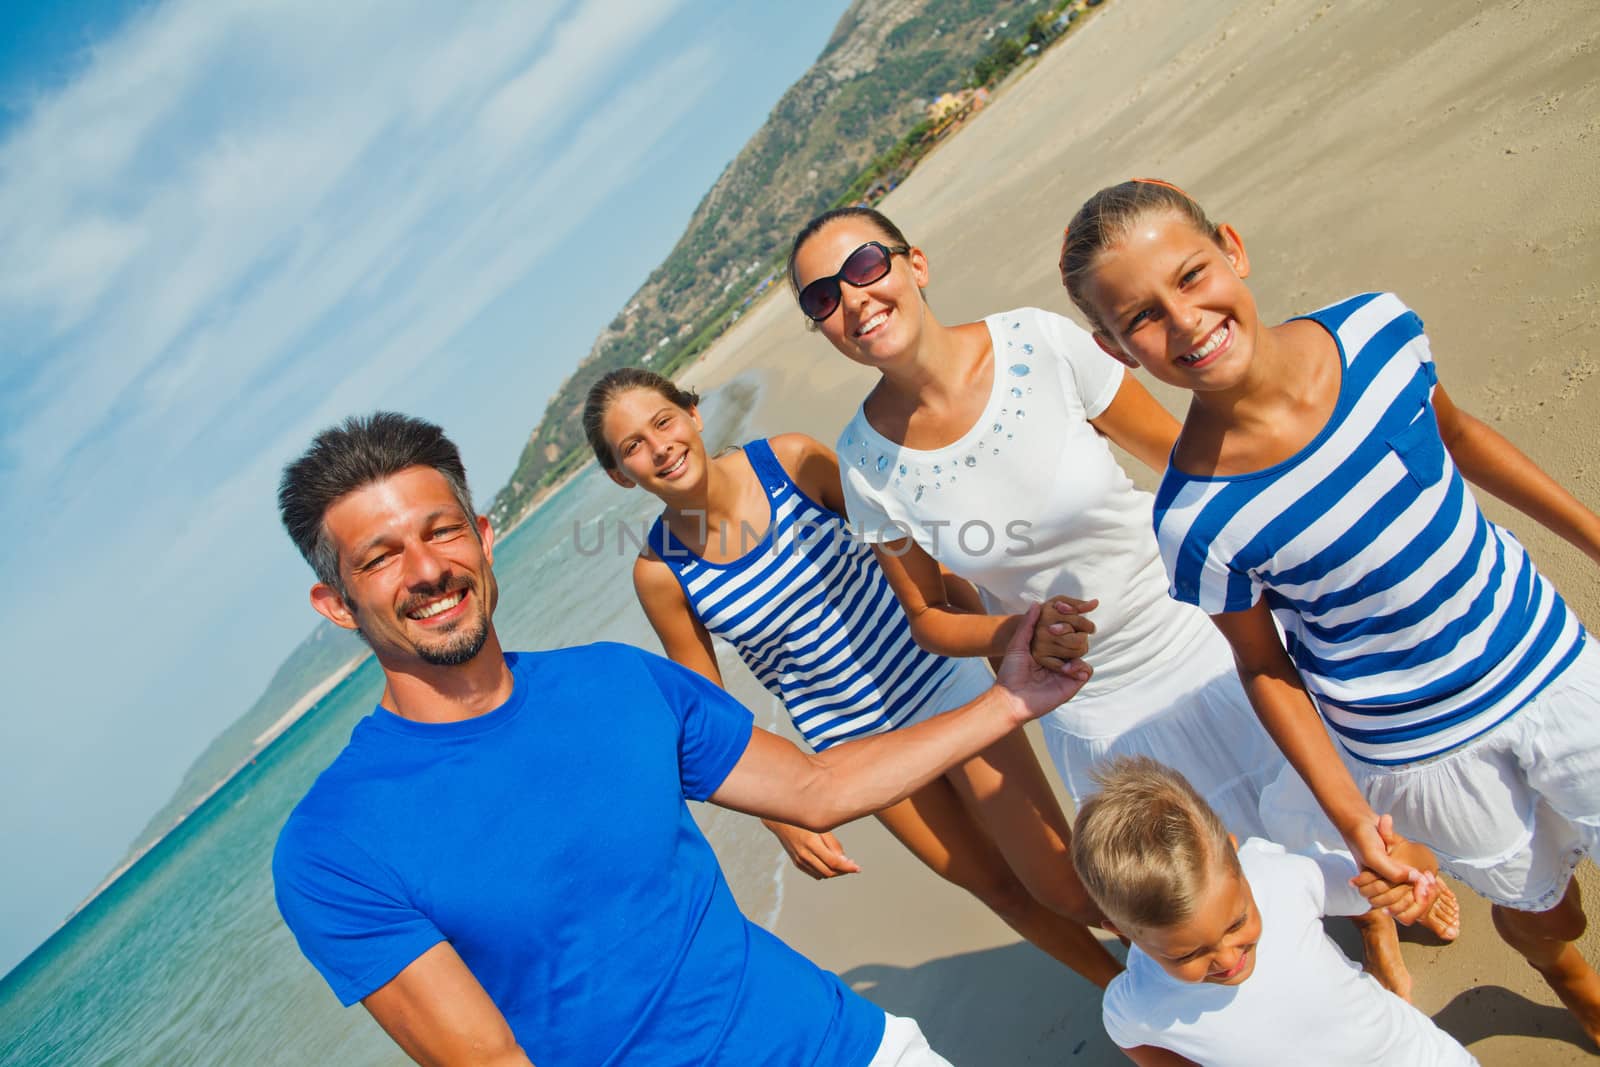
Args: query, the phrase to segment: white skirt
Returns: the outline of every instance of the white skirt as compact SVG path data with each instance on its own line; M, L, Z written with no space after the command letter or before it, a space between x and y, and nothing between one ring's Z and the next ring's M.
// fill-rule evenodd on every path
M1240 841L1253 836L1276 840L1261 813L1262 794L1288 765L1258 720L1238 678L1230 647L1219 631L1208 625L1176 656L1163 656L1160 668L1127 682L1101 697L1095 694L1092 679L1082 692L1041 720L1047 750L1076 803L1098 791L1091 774L1096 765L1111 757L1144 755L1178 770L1211 805ZM1314 839L1339 842L1330 823ZM1306 847L1307 841L1277 841L1287 847Z
M1524 707L1477 739L1438 757L1393 767L1374 766L1346 757L1346 763L1374 810L1392 815L1399 832L1432 848L1448 872L1490 901L1520 910L1543 912L1559 903L1582 856L1600 856L1600 645L1587 636L1579 656Z

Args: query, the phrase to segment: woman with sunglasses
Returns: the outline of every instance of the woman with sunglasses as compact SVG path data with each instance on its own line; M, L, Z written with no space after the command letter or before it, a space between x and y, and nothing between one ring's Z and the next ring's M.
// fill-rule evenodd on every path
M1076 802L1095 791L1092 768L1109 756L1146 755L1181 771L1238 835L1269 837L1260 798L1285 764L1242 690L1228 647L1203 613L1171 598L1151 525L1152 497L1135 489L1106 443L1113 442L1157 472L1164 469L1180 425L1084 331L1062 316L1029 307L950 327L940 322L922 296L931 274L928 260L885 215L869 208L844 208L814 218L794 239L788 266L789 280L803 312L836 350L882 375L839 438L837 450L850 526L872 545L922 647L949 657L991 656L1004 648L1032 602L1046 604L1035 634L1035 655L1044 666L1060 665L1047 643L1072 630L1088 633L1094 678L1075 699L1040 721L1049 754ZM1360 920L1369 971L1402 996L1410 989L1391 919L1376 911ZM976 585L990 614L972 613L949 601L939 576L941 566ZM1317 836L1338 841L1330 826Z
M710 457L704 443L696 396L653 372L630 368L610 372L590 387L582 417L586 436L602 468L622 488L642 487L665 504L633 569L637 596L668 657L722 685L712 636L727 640L786 709L802 737L817 752L851 738L897 729L962 705L993 684L991 672L979 661L947 659L919 649L870 549L850 539L844 528L838 462L828 447L802 434L782 434ZM937 874L971 892L1024 937L1102 989L1122 968L1082 923L1100 918L1070 864L1069 827L1024 736L1018 731L877 816L884 826ZM763 820L800 870L818 879L856 872L835 837ZM1060 638L1059 655L1082 649L1081 635ZM969 586L966 602L980 606Z

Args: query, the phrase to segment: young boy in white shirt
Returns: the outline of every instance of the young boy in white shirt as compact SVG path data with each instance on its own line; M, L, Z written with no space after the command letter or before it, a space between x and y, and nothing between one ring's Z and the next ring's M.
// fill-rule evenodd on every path
M1420 1011L1386 990L1345 956L1322 929L1321 916L1361 914L1373 906L1351 883L1358 870L1347 854L1294 855L1267 841L1251 838L1241 847L1180 773L1142 756L1112 761L1098 777L1102 790L1081 804L1073 833L1073 859L1084 885L1108 919L1107 925L1131 941L1126 972L1112 981L1103 998L1103 1021L1108 1034L1140 1067L1280 1065L1290 1056L1322 1065L1404 1064L1408 1067L1475 1065L1476 1059ZM1412 845L1411 862L1426 851Z

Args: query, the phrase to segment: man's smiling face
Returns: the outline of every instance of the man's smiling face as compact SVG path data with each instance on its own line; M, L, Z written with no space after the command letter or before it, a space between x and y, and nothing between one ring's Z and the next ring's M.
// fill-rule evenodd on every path
M448 481L433 468L417 465L339 497L324 515L324 530L337 551L344 596L320 584L313 592L313 602L336 624L359 629L386 668L417 660L432 666L454 666L475 658L487 639L496 590L492 570L493 533L486 520L464 513Z

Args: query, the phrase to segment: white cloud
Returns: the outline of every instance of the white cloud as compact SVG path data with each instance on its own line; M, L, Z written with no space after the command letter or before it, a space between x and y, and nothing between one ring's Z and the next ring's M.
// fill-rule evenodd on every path
M272 497L280 464L334 417L384 404L415 409L451 384L460 338L489 307L524 281L551 249L639 175L642 160L707 93L719 63L710 43L675 56L662 50L659 32L681 1L487 5L479 10L429 4L244 5L178 0L154 8L91 53L82 74L31 110L0 145L0 357L0 495L27 520L0 547L34 614L5 644L0 665L21 705L51 710L0 721L0 807L26 811L32 797L80 793L86 774L139 814L159 802L205 734L242 710L273 665L251 642L297 626L301 605L286 591L307 577L277 527ZM85 769L137 735L156 748L142 763ZM43 738L104 737L105 743L46 749ZM264 572L286 593L284 602L261 603Z
M168 448L189 446L207 429L214 405L229 404L236 423L258 414L241 387L294 370L315 350L318 378L365 390L373 352L413 365L517 279L549 244L549 219L575 225L616 182L591 176L620 177L660 130L637 128L603 146L614 158L580 170L565 163L618 118L606 86L675 5L596 0L553 22L547 9L496 7L489 22L456 28L438 25L440 8L419 8L427 18L378 20L385 33L349 16L338 23L206 4L174 4L97 54L83 78L40 108L0 152L0 242L45 253L0 264L0 314L37 367L6 400L6 444L17 462L5 488L24 494L64 482L79 485L98 466L96 449L155 425ZM705 79L681 64L648 105L676 115ZM564 204L560 213L527 210L539 198ZM291 78L278 60L294 55ZM115 146L96 156L87 144Z

